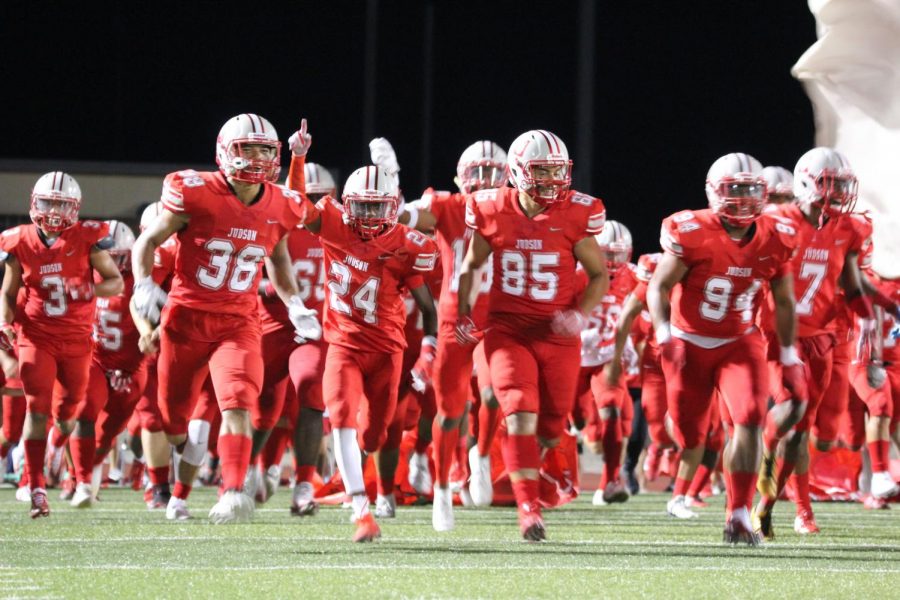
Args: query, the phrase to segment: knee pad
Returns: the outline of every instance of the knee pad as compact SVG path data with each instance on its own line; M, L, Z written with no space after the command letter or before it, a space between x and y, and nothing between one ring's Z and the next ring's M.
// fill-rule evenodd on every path
M189 464L196 466L200 465L207 452L211 427L211 423L203 420L191 420L188 425L188 437L182 453L182 459Z

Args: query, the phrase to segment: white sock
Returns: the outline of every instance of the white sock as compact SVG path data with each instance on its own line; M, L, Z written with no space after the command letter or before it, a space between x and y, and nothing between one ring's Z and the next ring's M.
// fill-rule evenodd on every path
M333 430L333 435L336 461L342 477L346 493L352 496L352 501L354 513L357 517L362 516L368 508L368 499L365 493L365 486L362 469L361 453L358 442L356 429L348 428L338 428Z

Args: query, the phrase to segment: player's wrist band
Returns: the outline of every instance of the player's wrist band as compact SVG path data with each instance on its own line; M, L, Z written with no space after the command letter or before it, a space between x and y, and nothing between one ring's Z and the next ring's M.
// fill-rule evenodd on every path
M655 330L655 338L658 345L662 345L667 343L672 339L671 331L671 327L669 321L664 321L657 326Z
M780 346L780 362L782 365L789 366L801 363L801 361L796 349L794 346Z

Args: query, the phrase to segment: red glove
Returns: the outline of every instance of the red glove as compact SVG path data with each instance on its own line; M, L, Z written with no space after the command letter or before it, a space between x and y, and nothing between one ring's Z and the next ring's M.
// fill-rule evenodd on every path
M781 353L782 375L782 384L795 400L806 403L809 399L808 390L808 382L810 375L808 368L800 359L796 351L793 347L781 347Z
M483 337L483 331L479 330L474 322L469 316L458 318L455 328L455 338L458 344L462 346L477 344Z
M432 336L425 336L422 341L420 355L412 369L411 373L413 380L412 388L420 393L424 393L425 389L432 384L433 365L436 354L436 339Z
M91 281L86 281L80 278L73 278L71 279L67 279L65 285L67 295L74 301L79 301L86 302L91 300L94 296L94 285Z
M0 323L0 349L12 355L15 355L15 346L16 332L12 325L5 323Z

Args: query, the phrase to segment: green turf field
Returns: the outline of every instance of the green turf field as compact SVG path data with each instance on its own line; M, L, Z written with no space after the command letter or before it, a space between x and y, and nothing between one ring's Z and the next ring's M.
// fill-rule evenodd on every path
M721 545L722 499L715 498L698 521L679 522L665 515L663 494L641 495L620 506L592 508L587 497L546 515L549 542L531 545L520 541L513 508L457 509L457 529L446 535L432 531L430 506L399 508L397 519L382 522L383 538L374 544L358 545L349 542L353 529L345 509L327 506L315 518L292 518L287 511L289 492L281 490L249 525L210 526L201 517L185 524L166 523L163 513L145 511L137 493L120 489L104 490L101 504L80 512L51 496L52 517L31 522L26 504L16 503L11 487L0 490L0 598L108 598L306 597L321 598L444 597L518 598L535 597L622 597L703 598L762 597L777 600L803 597L900 598L900 510L870 512L858 505L816 504L821 536L805 539L793 533L791 507L784 503L776 510L778 541L757 549ZM191 497L195 514L202 517L214 501L214 491L201 489Z

